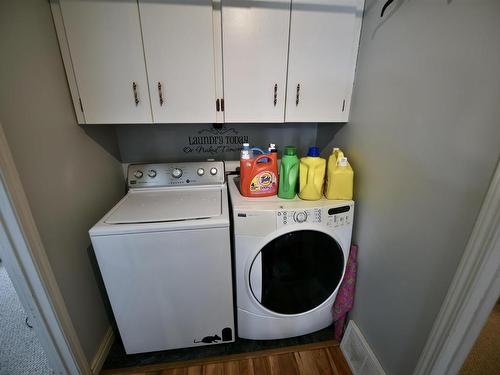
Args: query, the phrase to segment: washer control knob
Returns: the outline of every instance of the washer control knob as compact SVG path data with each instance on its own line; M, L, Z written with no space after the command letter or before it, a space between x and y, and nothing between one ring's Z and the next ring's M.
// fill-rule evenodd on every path
M142 178L143 176L143 172L139 170L137 170L136 172L135 170L134 176L137 178Z
M205 170L203 168L199 168L197 171L197 173L199 176L203 176L205 174Z
M175 178L179 178L181 177L183 173L181 169L179 168L174 168L172 172L172 176Z
M304 211L300 211L302 212L297 212L294 214L294 218L295 222L300 223L302 223L306 221L307 219L307 213Z
M212 175L216 175L218 171L217 168L213 167L210 169L210 174Z
M148 172L148 176L152 178L156 177L157 176L157 172L155 170L151 170Z

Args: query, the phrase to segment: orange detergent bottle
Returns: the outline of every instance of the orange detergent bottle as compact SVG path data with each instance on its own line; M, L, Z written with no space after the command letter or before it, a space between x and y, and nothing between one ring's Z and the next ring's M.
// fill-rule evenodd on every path
M277 152L272 152L268 154L262 154L253 159L252 160L250 152L246 152L244 144L240 160L240 191L243 196L248 197L262 197L276 195L278 188L277 178L278 174L277 170Z

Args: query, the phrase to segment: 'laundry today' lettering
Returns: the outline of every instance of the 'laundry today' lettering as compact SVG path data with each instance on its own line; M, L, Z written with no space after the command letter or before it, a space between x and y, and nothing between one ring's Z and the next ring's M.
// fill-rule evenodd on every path
M214 145L233 144L237 144L248 143L248 136L188 136L189 145Z
M192 136L194 137L189 136L189 145L208 145L219 144L223 144L223 136Z

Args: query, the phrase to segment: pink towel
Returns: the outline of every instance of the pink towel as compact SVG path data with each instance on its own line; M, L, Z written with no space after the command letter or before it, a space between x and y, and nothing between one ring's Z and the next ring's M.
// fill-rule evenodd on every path
M335 326L335 340L340 342L343 336L346 316L348 312L352 309L354 298L356 278L357 268L357 255L358 249L357 245L352 245L350 251L343 280L341 284L333 307L333 318Z

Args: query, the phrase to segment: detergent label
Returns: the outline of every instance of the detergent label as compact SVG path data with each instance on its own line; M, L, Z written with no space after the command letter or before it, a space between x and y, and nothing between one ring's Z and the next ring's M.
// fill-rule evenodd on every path
M275 174L269 171L264 171L255 175L251 181L250 186L250 191L253 193L268 193L276 190L276 178Z

